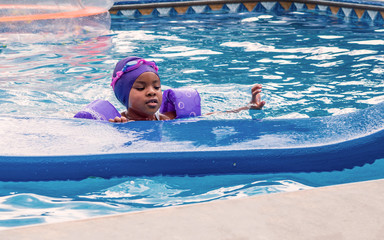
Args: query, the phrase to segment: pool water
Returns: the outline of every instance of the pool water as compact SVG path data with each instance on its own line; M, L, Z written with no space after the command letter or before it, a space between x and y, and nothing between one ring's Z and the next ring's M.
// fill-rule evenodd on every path
M131 19L115 17L109 34L97 38L45 43L33 43L17 42L0 45L0 116L45 116L49 118L70 118L85 105L95 99L106 99L122 110L109 85L114 65L120 59L134 54L158 62L163 89L188 86L195 88L201 93L203 113L240 107L250 101L250 88L254 83L263 84L263 98L267 103L264 110L266 118L302 118L333 115L351 112L362 109L384 100L384 57L383 40L384 28L363 23L350 23L340 19L308 12L292 12L279 15L268 13L217 14L200 15L195 18L189 16ZM0 182L0 229L18 226L84 218L122 212L137 211L159 207L180 205L278 192L292 191L328 185L383 178L383 158L371 164L341 171L309 173L253 175L188 176L180 177L163 176L151 177L131 177L107 179L91 178L80 181L17 182ZM214 119L250 119L248 111L235 114L213 115L205 118ZM7 126L1 126L1 132L6 133Z

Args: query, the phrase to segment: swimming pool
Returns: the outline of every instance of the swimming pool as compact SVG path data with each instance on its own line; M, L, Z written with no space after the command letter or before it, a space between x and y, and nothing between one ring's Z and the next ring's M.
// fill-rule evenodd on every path
M163 88L170 88L186 86L198 89L202 96L203 112L235 108L247 103L249 96L249 88L254 83L262 83L264 87L265 115L270 118L290 118L328 116L362 109L383 100L383 77L382 26L373 25L369 22L352 22L310 11L273 13L272 12L209 14L201 16L180 16L153 18L139 18L113 17L111 34L93 39L78 39L72 42L45 44L14 43L2 46L1 53L2 78L1 87L3 154L16 154L35 155L40 153L31 151L34 138L47 138L47 143L41 151L50 152L49 141L63 141L63 152L69 142L51 137L55 131L66 132L64 119L69 118L84 105L97 98L104 98L119 106L112 94L109 84L112 69L115 62L131 53L156 60L160 66ZM265 193L295 190L334 184L382 178L383 160L379 159L372 164L339 171L304 173L186 176L126 177L109 179L89 178L81 181L1 182L0 224L1 228L81 218L113 213L239 197ZM251 119L247 111L236 114L211 116L210 119ZM45 135L30 132L17 122L45 131ZM110 142L116 141L116 136L100 128L101 134ZM29 142L21 140L18 132L29 132ZM231 131L218 131L218 137ZM42 124L46 118L46 123L56 123L56 126ZM90 142L88 151L95 150Z

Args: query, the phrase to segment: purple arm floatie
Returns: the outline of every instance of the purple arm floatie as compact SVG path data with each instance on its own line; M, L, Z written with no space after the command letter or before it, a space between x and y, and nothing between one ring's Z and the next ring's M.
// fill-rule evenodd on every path
M117 117L121 117L121 115L111 103L105 100L95 100L86 106L79 112L73 117L78 118L83 118L87 119L102 120L107 121L110 119L114 119L117 115Z
M199 94L196 89L186 88L181 88L177 89L169 89L164 91L163 96L163 102L160 108L160 113L163 113L175 111L176 113L176 118L184 118L200 116L201 114L201 99Z

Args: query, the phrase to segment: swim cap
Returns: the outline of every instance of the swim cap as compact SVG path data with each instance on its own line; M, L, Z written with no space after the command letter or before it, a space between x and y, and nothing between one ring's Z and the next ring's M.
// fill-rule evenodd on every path
M157 71L158 69L155 62L150 62L143 59L135 56L131 56L121 60L116 64L113 74L113 79L111 85L113 88L116 97L122 104L128 108L129 99L129 95L133 85L135 81L142 73L147 72L152 72L158 75Z

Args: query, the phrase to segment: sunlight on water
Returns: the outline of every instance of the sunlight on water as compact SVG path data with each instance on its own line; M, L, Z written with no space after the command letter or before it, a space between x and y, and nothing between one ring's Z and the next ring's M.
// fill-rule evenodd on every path
M137 211L159 207L173 206L205 202L214 200L239 198L252 195L294 191L312 188L290 180L280 180L276 181L266 180L251 181L255 177L244 175L233 176L179 177L163 177L120 179L105 180L101 179L89 179L78 182L70 182L20 183L1 183L2 195L7 194L5 188L11 188L15 190L25 191L31 184L42 185L38 188L32 186L33 191L40 194L13 192L4 197L0 197L0 229L5 229L9 227L31 224L50 223L91 217L101 215L132 211ZM106 185L109 181L111 186L98 191L76 195L76 190L83 185ZM69 196L55 197L56 193L49 193L42 187L57 188L67 187L74 189ZM92 186L86 190L92 190ZM64 188L63 193L67 192Z

